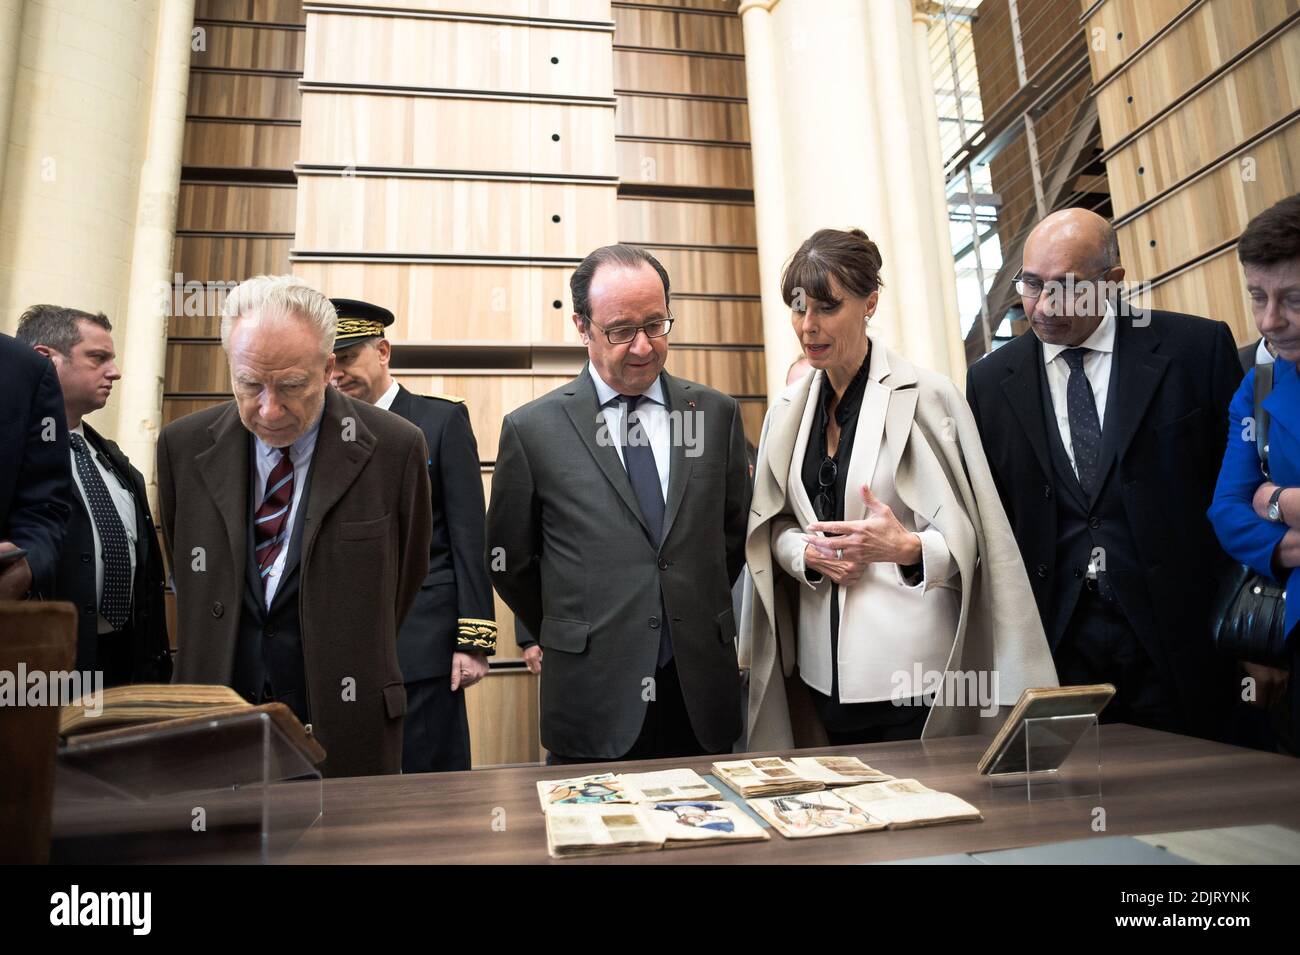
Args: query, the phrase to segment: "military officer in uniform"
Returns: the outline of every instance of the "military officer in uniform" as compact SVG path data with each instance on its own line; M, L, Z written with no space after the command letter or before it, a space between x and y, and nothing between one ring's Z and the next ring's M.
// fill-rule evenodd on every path
M389 371L391 346L384 333L395 317L388 309L354 299L331 299L339 315L332 386L353 398L393 412L422 429L428 447L433 523L428 574L415 603L398 632L398 655L408 698L403 751L403 773L470 770L470 745L464 690L488 674L487 657L495 653L496 633L492 591L483 562L485 507L476 442L463 398L416 396L395 381Z

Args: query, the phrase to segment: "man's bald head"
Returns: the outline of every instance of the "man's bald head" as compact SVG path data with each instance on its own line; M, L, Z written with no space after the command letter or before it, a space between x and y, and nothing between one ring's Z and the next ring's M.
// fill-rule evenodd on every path
M1072 208L1053 213L1038 223L1026 239L1021 274L1022 288L1033 294L1022 294L1022 303L1035 334L1045 343L1078 346L1093 332L1103 317L1106 297L1092 283L1098 280L1117 282L1123 278L1115 233L1107 220L1088 209Z

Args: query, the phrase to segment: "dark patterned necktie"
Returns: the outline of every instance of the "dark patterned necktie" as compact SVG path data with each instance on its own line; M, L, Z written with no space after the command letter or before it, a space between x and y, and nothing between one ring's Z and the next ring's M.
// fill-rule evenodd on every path
M1092 350L1080 347L1066 349L1062 354L1071 369L1067 384L1067 411L1075 466L1079 481L1085 492L1092 496L1096 491L1102 431L1093 391L1083 367L1085 355Z
M121 517L83 436L72 431L69 435L82 487L99 539L103 569L102 592L99 605L99 611L115 632L122 630L130 616L132 586L129 548L130 544Z
M281 457L268 477L263 500L254 516L254 530L255 554L263 582L284 545L294 487L292 462L290 456L290 446L279 449Z
M643 517L651 532L652 542L657 550L661 542L665 512L665 503L657 463L638 406L645 399L644 395L620 395L618 399L623 408L624 464ZM662 669L673 656L667 614L660 612L660 643L656 665Z

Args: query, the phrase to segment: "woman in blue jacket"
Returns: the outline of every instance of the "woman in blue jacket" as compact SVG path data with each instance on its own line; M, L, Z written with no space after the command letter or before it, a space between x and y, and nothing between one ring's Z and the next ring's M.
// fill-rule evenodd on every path
M1295 630L1300 617L1300 380L1296 365L1300 358L1300 194L1281 201L1252 220L1237 245L1256 326L1276 358L1273 367L1273 386L1261 405L1269 418L1266 443L1267 475L1258 451L1254 398L1258 365L1247 374L1230 405L1228 443L1209 516L1224 550L1235 559L1285 585L1285 619L1291 671L1243 662L1247 675L1255 679L1257 701L1264 706L1285 694L1288 698L1291 746L1300 740L1300 679L1296 676L1300 646Z

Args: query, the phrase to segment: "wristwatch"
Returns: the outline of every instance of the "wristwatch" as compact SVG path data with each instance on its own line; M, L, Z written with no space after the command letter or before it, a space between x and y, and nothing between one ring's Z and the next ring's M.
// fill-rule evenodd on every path
M1267 508L1267 517L1271 521L1280 523L1284 521L1280 505L1280 496L1285 488L1278 486L1270 497Z

